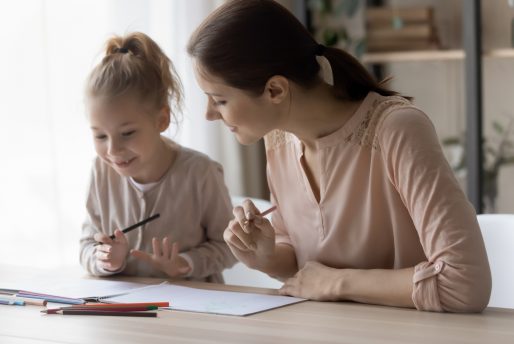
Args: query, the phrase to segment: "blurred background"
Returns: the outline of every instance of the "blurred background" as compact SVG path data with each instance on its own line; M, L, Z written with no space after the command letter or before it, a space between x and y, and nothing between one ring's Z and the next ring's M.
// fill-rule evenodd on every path
M226 182L232 195L267 198L263 142L247 147L240 146L229 131L218 123L207 122L204 118L206 98L195 82L186 48L187 40L194 29L223 0L7 0L0 3L0 214L0 263L51 267L78 264L78 241L85 212L85 200L92 159L95 155L91 135L85 114L83 92L86 76L103 55L103 45L111 35L139 31L145 32L157 42L174 63L185 87L185 107L180 128L171 127L167 135L183 145L204 152L224 165ZM381 1L347 0L281 0L298 17L321 43L346 49L356 56L379 78L393 76L390 87L415 98L415 103L431 117L451 165L466 191L466 120L468 115L466 85L469 70L465 68L463 13L464 0L399 0ZM484 157L481 184L484 199L478 212L514 213L514 153L512 129L514 113L514 4L510 0L482 0L480 19L482 25L479 40L482 44L480 97L484 100L481 110Z

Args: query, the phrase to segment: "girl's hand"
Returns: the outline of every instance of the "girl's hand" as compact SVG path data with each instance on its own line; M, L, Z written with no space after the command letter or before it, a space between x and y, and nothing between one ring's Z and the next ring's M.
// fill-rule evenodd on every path
M259 216L260 212L250 200L245 200L243 207L239 206L234 208L233 213L235 217L229 224L224 233L224 239L237 259L246 265L251 268L262 270L270 263L275 252L275 232L269 221L265 217Z
M116 271L122 268L128 253L128 242L122 230L116 229L114 233L115 236L114 240L104 233L96 233L94 236L95 241L99 242L100 244L96 246L95 255L97 259L97 265L101 268L108 271Z
M143 251L137 250L131 250L130 255L136 258L151 264L154 268L162 271L171 277L177 277L185 275L190 272L191 268L188 263L183 257L179 256L179 247L177 242L171 244L171 241L169 237L165 237L162 241L162 247L160 242L155 236L152 240L153 254L151 255Z
M287 279L282 287L278 292L282 295L286 295L320 301L336 301L341 299L341 287L342 283L341 276L338 269L331 268L316 262L307 262L303 268L296 273L294 277Z

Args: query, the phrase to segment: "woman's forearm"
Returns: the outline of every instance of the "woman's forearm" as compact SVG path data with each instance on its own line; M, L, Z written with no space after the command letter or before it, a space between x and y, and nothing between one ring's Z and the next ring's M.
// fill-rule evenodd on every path
M287 244L277 244L273 255L263 260L261 266L257 267L259 270L273 277L282 281L288 278L293 276L298 270L295 252L293 247Z
M349 269L339 270L342 275L338 278L334 278L336 284L339 279L340 291L340 296L342 300L349 300L363 303L402 307L415 308L412 298L414 268L406 268L394 270L378 269L367 270Z
M412 281L414 272L414 268L394 270L378 269L369 270L332 268L317 262L307 262L294 277L287 279L280 290L281 294L321 301L339 301L348 300L363 303L414 308L414 304L411 297L413 288Z

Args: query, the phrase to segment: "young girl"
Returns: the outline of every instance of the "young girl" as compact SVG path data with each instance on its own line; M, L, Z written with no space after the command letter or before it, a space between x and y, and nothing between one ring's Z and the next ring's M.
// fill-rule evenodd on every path
M181 85L171 62L153 40L141 33L133 33L123 37L114 37L107 42L106 55L90 74L87 86L88 115L98 156L94 162L87 204L88 215L84 224L80 244L80 261L90 274L101 276L121 273L130 275L195 279L222 282L221 271L236 261L223 240L223 232L231 216L231 205L221 166L201 153L185 148L160 135L168 128L173 111L178 110L181 100ZM140 228L124 234L120 230L159 212L160 217ZM112 233L116 238L110 239Z
M198 83L208 97L207 119L223 121L243 144L250 144L265 136L268 178L272 202L279 207L269 223L249 201L233 210L235 217L223 235L234 255L248 266L285 280L281 293L317 300L351 300L359 302L408 307L431 311L476 312L487 306L491 288L491 277L484 245L474 210L461 190L441 150L434 128L428 117L405 98L374 81L364 67L348 54L338 49L318 45L305 28L283 7L271 0L238 0L227 2L208 17L191 37L187 50L193 59Z

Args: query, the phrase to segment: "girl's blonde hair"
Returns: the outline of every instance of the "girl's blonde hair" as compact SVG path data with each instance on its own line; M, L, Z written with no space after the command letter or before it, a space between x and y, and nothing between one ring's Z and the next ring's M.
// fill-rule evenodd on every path
M180 111L182 103L182 85L171 61L151 38L142 32L135 32L122 36L115 36L106 41L105 56L102 60L92 71L87 82L86 93L87 97L105 97L109 99L126 95L135 97L152 111L159 110L165 107L169 109L174 119L178 120L177 116Z

